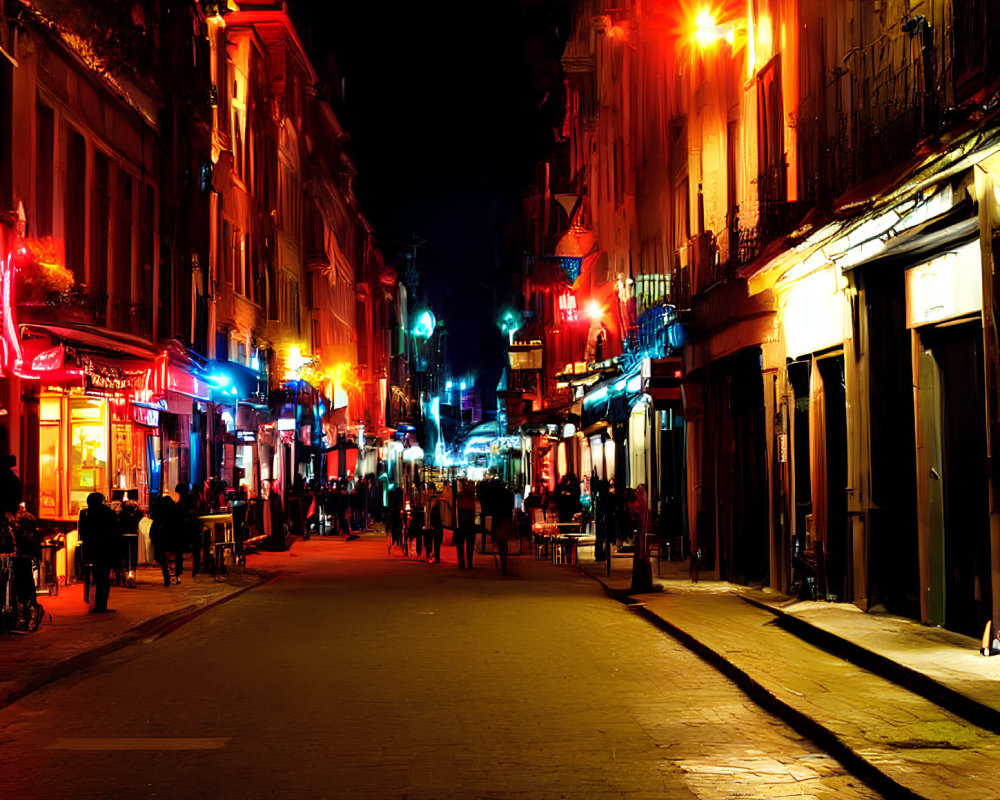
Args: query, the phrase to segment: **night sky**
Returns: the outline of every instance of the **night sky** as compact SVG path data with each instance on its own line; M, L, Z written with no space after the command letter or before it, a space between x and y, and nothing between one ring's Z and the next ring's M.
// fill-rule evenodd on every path
M497 306L509 305L512 257L498 257L491 229L502 231L511 225L532 165L549 153L561 106L560 57L568 0L507 0L503 2L447 2L432 4L331 3L326 0L299 0L290 4L323 85L343 87L343 104L333 104L350 136L350 151L359 170L356 187L364 211L376 230L387 261L393 262L402 242L422 241L417 260L424 277L418 295L445 323L448 333L448 353L455 375L485 369L484 382L498 379L503 352Z

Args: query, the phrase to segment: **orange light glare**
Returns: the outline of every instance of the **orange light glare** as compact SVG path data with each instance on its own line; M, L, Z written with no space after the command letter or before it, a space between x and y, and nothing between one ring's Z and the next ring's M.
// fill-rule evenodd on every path
M694 37L697 43L702 47L706 47L711 45L723 38L728 38L728 34L723 31L720 25L718 25L710 10L704 7L698 14L695 20L695 32Z
M592 320L600 320L603 316L603 310L599 303L595 300L592 300L587 303L586 310L587 317Z

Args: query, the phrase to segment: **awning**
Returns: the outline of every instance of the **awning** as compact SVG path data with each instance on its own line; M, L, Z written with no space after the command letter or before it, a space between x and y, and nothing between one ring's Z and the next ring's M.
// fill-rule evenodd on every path
M70 344L123 355L150 361L156 356L157 352L149 343L142 339L128 334L114 333L91 325L75 324L58 324L24 323L20 325L22 339L28 336L48 335L54 339Z
M918 225L889 240L884 249L871 258L852 266L844 266L845 272L862 267L867 268L906 265L927 261L962 244L972 241L979 237L979 220L975 205L970 201L966 201L941 214Z
M586 428L582 430L582 434L588 439L593 436L599 434L603 434L611 430L611 424L604 420L600 420L590 425Z
M206 381L212 388L212 398L217 401L223 399L229 402L246 399L258 395L260 377L257 371L236 362L214 360L208 362L205 368Z
M20 326L20 344L25 365L37 378L53 383L82 383L87 391L95 393L133 393L143 389L152 366L155 353L149 345L133 337L119 337L89 326L56 325L29 323Z

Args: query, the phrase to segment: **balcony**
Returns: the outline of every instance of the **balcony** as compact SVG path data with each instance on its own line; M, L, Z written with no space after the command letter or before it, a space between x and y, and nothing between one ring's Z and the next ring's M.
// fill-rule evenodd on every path
M649 309L639 316L635 325L627 331L627 342L629 353L638 358L650 357L657 358L665 356L677 345L671 338L672 324L676 322L676 308L664 302Z
M675 303L680 288L673 275L652 273L639 275L621 290L620 301L622 318L625 323L624 347L626 354L639 358L648 356L659 357L666 353L671 345L668 326L676 319Z
M56 321L77 323L105 327L107 320L107 295L93 296L89 294L85 285L77 285L64 292L50 292L43 298L34 298L17 301L19 322L51 323Z
M153 310L151 303L132 303L126 300L116 299L111 301L106 325L109 329L138 336L149 340L153 338L152 322ZM102 305L106 304L102 300Z

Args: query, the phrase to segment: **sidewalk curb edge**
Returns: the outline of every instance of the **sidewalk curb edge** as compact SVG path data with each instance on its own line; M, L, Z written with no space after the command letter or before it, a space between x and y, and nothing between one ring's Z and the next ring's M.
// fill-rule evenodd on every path
M626 590L615 590L580 566L580 571L600 584L609 597L620 601L632 612L671 636L731 680L761 707L782 719L800 734L811 739L843 763L852 773L886 797L904 800L933 800L899 783L877 766L857 753L829 728L773 694L768 688L731 662L723 655L657 614Z
M740 598L749 604L775 615L780 625L794 635L834 655L857 665L935 703L948 712L956 715L981 728L1000 735L1000 711L984 705L964 694L926 675L815 625L783 610L751 597L739 593Z

